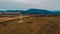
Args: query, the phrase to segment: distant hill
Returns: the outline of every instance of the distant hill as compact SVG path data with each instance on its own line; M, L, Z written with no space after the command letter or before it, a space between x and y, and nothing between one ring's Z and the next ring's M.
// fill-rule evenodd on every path
M54 14L60 14L60 10L56 10L58 11L53 11Z
M53 14L53 12L47 10L39 9L31 9L27 10L28 13L33 14Z
M54 15L59 14L60 14L60 10L58 11L52 11L41 9L29 9L25 11L23 10L12 10L0 11L1 12L19 12L23 14L56 14Z

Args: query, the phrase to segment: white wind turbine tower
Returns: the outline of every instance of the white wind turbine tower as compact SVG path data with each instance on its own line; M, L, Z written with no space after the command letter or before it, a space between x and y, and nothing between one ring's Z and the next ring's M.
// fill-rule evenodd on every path
M22 13L20 13L20 21L18 22L22 23L23 22L22 17L23 19Z

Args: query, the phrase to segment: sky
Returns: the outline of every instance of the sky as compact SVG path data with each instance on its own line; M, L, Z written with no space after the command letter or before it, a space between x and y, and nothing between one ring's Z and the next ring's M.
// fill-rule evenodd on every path
M60 0L0 0L0 10L6 9L9 10L13 10L11 9L18 10L26 10L32 8L42 9L53 10L60 10Z

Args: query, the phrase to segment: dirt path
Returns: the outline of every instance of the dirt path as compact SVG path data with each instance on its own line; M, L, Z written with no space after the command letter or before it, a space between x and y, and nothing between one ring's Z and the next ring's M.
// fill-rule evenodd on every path
M21 17L21 16L15 16L17 17L4 17L0 18L0 22L2 22L12 20L20 19ZM22 18L26 17L30 17L28 16L22 16L22 17Z

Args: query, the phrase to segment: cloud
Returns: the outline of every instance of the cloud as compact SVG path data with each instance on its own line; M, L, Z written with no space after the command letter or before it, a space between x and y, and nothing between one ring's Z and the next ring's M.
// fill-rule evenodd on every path
M0 9L21 9L34 8L41 8L39 9L43 8L42 9L54 10L58 9L59 11L60 7L60 0L0 0Z
M34 6L29 4L23 3L19 3L7 2L0 2L0 9L18 9L16 10L24 9L28 9L33 7Z
M34 4L40 4L49 3L51 1L49 0L11 0L12 2L23 3Z

